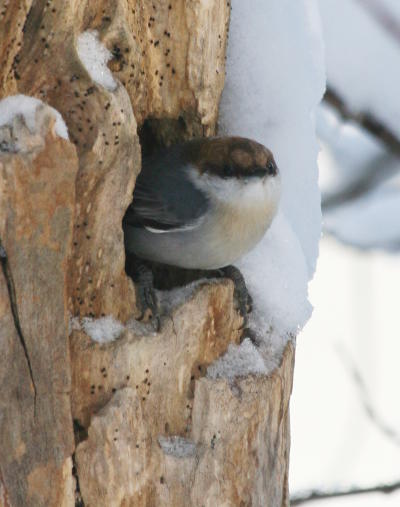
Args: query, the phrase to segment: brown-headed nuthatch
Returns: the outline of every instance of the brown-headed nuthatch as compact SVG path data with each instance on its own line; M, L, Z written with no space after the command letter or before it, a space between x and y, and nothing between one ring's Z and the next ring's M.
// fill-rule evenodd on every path
M240 273L230 266L257 244L271 224L279 203L281 182L279 172L271 151L255 141L238 137L211 138L197 139L167 149L147 158L143 158L141 171L137 179L132 201L123 220L126 252L138 258L188 269L213 270L224 268L224 272L237 283ZM146 301L145 291L143 306L149 307L155 312L155 302Z

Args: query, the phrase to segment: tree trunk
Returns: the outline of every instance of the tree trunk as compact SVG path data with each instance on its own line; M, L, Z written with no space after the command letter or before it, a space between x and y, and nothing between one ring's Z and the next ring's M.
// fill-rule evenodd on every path
M0 282L0 506L258 506L288 506L289 404L293 369L293 346L287 346L280 367L269 376L252 375L231 381L206 377L207 366L225 353L230 343L239 343L241 319L234 307L232 282L204 282L185 292L183 301L168 302L169 317L164 319L160 333L151 333L147 325L127 324L115 341L100 344L85 333L84 319L112 316L125 324L136 312L133 282L125 275L122 218L129 203L140 166L141 148L215 133L219 103L225 76L225 53L229 22L229 3L212 0L104 0L88 1L38 0L0 1L0 97L21 93L39 98L60 112L69 128L69 141L55 135L53 114L46 106L37 110L34 130L17 116L11 125L0 128L0 252L2 266ZM100 40L114 55L109 65L118 84L113 92L91 80L76 51L77 37L86 30L97 30Z

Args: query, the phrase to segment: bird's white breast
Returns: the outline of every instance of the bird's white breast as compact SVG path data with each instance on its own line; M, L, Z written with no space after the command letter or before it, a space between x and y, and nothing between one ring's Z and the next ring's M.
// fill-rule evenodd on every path
M280 194L280 177L251 178L246 182L235 178L223 179L214 176L197 174L194 182L208 197L208 209L200 219L189 227L157 233L150 230L132 228L131 234L126 236L129 248L139 256L149 260L191 269L217 269L233 263L253 248L263 236L271 223L277 210Z
M203 240L207 246L209 267L220 267L234 262L254 247L262 238L272 221L276 213L280 196L280 177L250 178L246 183L235 178L223 180L215 176L207 176L201 179L200 185L204 185L203 190L208 192L211 197L209 214L203 226L200 227L198 232L203 234Z

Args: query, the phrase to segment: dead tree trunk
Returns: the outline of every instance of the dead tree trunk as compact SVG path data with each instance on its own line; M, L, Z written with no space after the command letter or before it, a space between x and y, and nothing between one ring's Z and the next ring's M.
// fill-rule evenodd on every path
M206 368L240 338L241 319L234 308L232 282L203 283L172 309L160 333L144 335L126 328L114 342L99 344L80 329L70 329L70 316L77 318L111 316L125 323L135 312L134 288L124 269L125 258L121 223L140 168L140 144L169 143L190 137L214 135L225 72L224 61L229 22L229 2L194 0L105 0L70 2L59 0L1 0L0 5L0 98L19 93L39 98L60 112L69 128L69 142L55 135L53 114L46 107L37 111L35 130L29 129L18 116L10 126L0 128L0 261L0 506L229 506L288 506L289 402L293 369L293 347L288 345L279 368L269 376L250 376L236 379L235 384L206 377ZM86 30L96 30L113 57L109 65L118 84L112 92L93 81L77 55L77 37Z

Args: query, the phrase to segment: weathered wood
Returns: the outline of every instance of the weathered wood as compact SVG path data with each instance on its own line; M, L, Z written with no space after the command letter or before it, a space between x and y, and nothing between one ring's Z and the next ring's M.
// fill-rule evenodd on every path
M72 376L73 377L71 399L73 417L85 428L89 426L91 415L105 405L112 397L116 390L129 386L136 389L144 406L143 411L147 418L152 421L152 431L155 435L168 429L167 434L185 434L189 429L189 422L196 379L205 375L207 366L224 353L230 343L239 341L241 319L233 308L233 288L231 282L226 281L220 284L206 284L198 289L188 302L174 310L169 317L164 317L162 323L162 333L146 335L139 337L129 330L116 341L109 344L97 344L80 331L73 332L71 336Z
M225 2L143 1L66 2L59 0L34 2L25 21L21 17L21 12L26 12L25 3L20 0L7 4L4 18L10 27L5 35L4 68L4 94L17 91L39 97L60 111L67 123L71 138L78 150L80 164L76 190L77 200L74 235L74 248L70 272L70 307L73 314L88 315L113 314L124 320L128 317L134 302L134 295L124 274L121 219L131 198L135 177L140 167L140 153L136 131L146 118L151 118L154 135L168 141L172 139L214 133L225 70L224 61L229 9ZM114 54L110 66L121 83L113 93L91 81L76 52L76 37L84 30L97 30L100 38ZM11 67L9 61L13 54L14 58Z
M153 382L148 388L141 377L154 379L147 372L130 370L139 377L138 388L129 382L112 397L111 401L92 418L87 439L78 446L76 456L83 498L93 505L101 507L128 506L172 506L176 507L201 506L243 506L272 507L288 505L288 491L287 487L289 444L289 400L292 384L293 362L293 347L288 345L281 367L270 376L252 376L237 379L233 385L224 380L217 381L202 377L196 381L192 400L188 399L187 411L179 404L183 393L176 387L176 379L181 377L182 369L178 360L177 371L164 366L165 372L157 373L155 393L152 392ZM159 377L166 381L163 391L167 400L157 395ZM183 338L178 335L178 345L184 345ZM182 436L186 440L173 438L173 434ZM175 417L180 417L180 423L176 424ZM183 386L187 388L184 375Z
M74 187L78 164L75 148L68 142L52 134L52 120L45 108L37 119L38 131L31 135L21 120L17 118L11 130L14 137L26 140L26 148L14 154L0 153L0 238L7 254L8 274L12 276L16 299L17 315L12 315L8 285L11 281L5 279L5 269L0 274L0 463L3 486L10 505L71 505L73 498L73 482L71 472L71 455L73 451L73 436L70 406L70 371L67 326L68 319L66 300L66 267L71 243L74 206ZM9 133L9 127L2 127L0 131L0 143ZM42 143L45 129L44 148ZM20 326L14 322L16 317Z
M271 376L245 377L232 383L206 378L206 367L239 340L241 320L234 308L231 281L207 283L197 289L164 320L161 334L143 336L127 330L114 343L97 344L82 331L73 331L67 349L68 314L78 318L111 315L125 323L135 312L134 287L124 270L125 260L121 222L140 169L141 149L178 140L215 134L219 101L223 89L230 3L213 0L90 0L65 2L61 0L0 1L0 98L18 92L39 98L60 111L68 126L70 142L54 137L48 114L40 117L36 132L29 132L18 119L14 126L24 148L15 154L0 154L0 236L5 247L15 284L18 310L26 351L14 320L6 281L0 272L0 506L73 506L75 483L72 473L72 456L76 462L81 498L86 506L231 505L287 506L287 478L289 435L288 409L293 367L293 349L289 346L281 366ZM108 63L118 84L113 92L92 81L76 50L77 37L86 30L95 30L114 58ZM181 456L176 453L179 442L175 437L188 439ZM72 419L77 430L74 446ZM7 126L2 135L11 135Z

